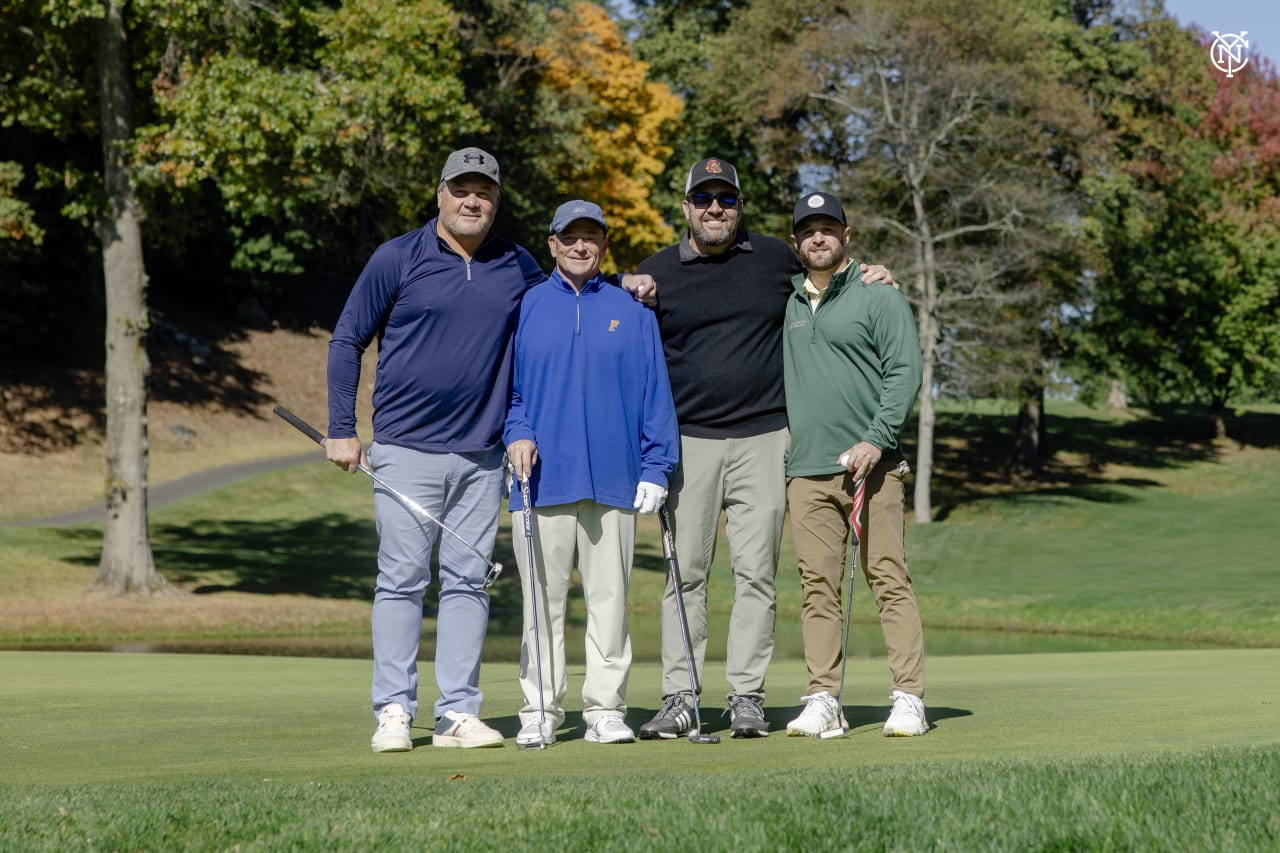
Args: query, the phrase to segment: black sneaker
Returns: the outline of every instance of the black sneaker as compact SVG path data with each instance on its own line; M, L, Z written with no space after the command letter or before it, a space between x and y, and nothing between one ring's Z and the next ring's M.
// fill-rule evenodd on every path
M694 714L692 704L686 698L686 694L675 694L667 698L663 708L656 714L654 718L640 727L638 736L642 739L675 739L692 729Z
M762 706L760 701L751 697L731 693L728 698L728 708L726 712L730 715L731 720L730 724L731 736L735 738L768 737L768 722L764 719Z

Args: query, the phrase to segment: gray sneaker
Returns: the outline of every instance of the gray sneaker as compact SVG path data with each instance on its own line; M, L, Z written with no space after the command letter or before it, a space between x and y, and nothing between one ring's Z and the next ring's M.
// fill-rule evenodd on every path
M638 736L642 739L675 739L692 729L694 715L692 703L687 699L688 694L674 694L666 699L664 706L652 720L641 725Z
M728 708L726 712L730 715L731 720L730 724L731 736L735 738L744 738L767 737L769 732L767 722L764 718L761 701L751 697L731 693L728 698Z

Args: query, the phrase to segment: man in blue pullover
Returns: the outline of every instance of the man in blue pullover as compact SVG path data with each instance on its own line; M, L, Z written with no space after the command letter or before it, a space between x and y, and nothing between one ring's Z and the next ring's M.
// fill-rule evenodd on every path
M556 729L564 720L565 673L564 630L566 600L575 552L587 610L586 671L582 696L588 743L631 743L636 735L625 723L627 682L632 657L627 616L627 594L633 555L636 513L655 513L665 498L668 479L678 461L679 431L655 314L604 280L599 267L607 246L607 225L598 205L580 200L563 204L553 217L548 245L557 266L548 281L525 294L515 339L514 383L504 436L517 480L528 480L532 508L524 506L519 487L511 490L514 547L524 588L525 612L520 681L525 698L517 744L525 746L554 743ZM522 515L533 511L535 527L534 557L537 589L531 589ZM542 618L532 620L535 597Z
M517 244L490 233L501 195L499 165L491 153L467 147L448 156L436 193L439 215L424 226L379 246L356 282L333 333L328 360L329 420L326 457L352 474L365 462L389 485L411 498L486 555L491 554L497 531L504 463L501 439L510 392L513 335L521 297L547 277L529 253ZM374 507L380 542L372 617L373 667L372 700L377 726L370 745L375 753L412 750L411 724L418 711L417 657L422 621L422 603L437 539L440 584L435 669L440 694L434 704L433 746L469 748L502 745L503 735L481 722L480 660L490 600L482 585L489 564L465 547L421 520L389 494L374 488ZM355 405L363 352L375 338L379 341L377 375L373 395L373 442L366 455L356 431ZM629 281L628 288L652 290L652 281Z

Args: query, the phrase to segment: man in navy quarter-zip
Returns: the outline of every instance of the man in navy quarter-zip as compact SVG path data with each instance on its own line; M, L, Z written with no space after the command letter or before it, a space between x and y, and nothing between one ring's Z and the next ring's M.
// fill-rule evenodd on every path
M521 297L547 277L525 249L490 232L501 197L499 165L493 155L478 148L464 148L449 154L435 195L440 214L424 226L379 246L355 283L331 338L328 365L329 417L326 457L351 474L363 463L487 555L491 553L497 531L504 463L501 438L510 392L512 362L511 345ZM377 725L370 745L375 753L412 750L411 724L418 711L417 655L421 631L423 593L431 578L431 554L439 539L439 595L435 671L440 694L433 706L433 746L466 748L501 746L503 735L481 722L480 658L487 627L489 597L482 585L489 565L464 546L419 519L387 493L374 488L374 506L380 542L372 619L373 655L372 703ZM379 343L373 402L373 442L366 454L356 433L355 402L362 354L375 337ZM628 282L628 288L652 291L651 280Z
M631 660L627 600L637 513L655 513L665 498L668 478L678 462L679 436L660 335L654 313L602 279L599 268L607 247L607 225L600 207L578 199L562 205L553 217L548 245L556 267L549 280L525 294L515 339L513 392L504 436L517 481L528 478L531 507L525 507L519 487L511 488L513 542L524 590L525 612L520 681L525 699L517 742L526 746L551 744L565 716L563 701L567 691L564 643L565 607L575 555L587 610L586 671L581 695L588 743L631 743L636 735L625 723L627 682ZM529 549L521 513L531 513L535 532L533 548L537 589L530 588ZM543 618L532 619L535 598Z

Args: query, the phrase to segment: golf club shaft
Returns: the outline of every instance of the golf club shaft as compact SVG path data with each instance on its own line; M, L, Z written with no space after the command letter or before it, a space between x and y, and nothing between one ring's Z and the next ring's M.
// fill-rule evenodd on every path
M527 477L520 480L521 497L524 506L523 521L523 529L526 542L528 565L529 589L536 658L535 663L539 695L539 733L542 737L545 722L545 694L544 694L538 613L538 600L539 594L537 580L533 534L531 495Z
M848 647L854 581L857 565L857 553L860 546L860 538L856 531L856 520L851 519L850 528L850 564L844 612L842 645L841 650L841 672L839 690L836 698L843 718L843 692L847 665ZM863 484L864 480L858 480L854 485L855 496Z
M481 588L486 589L496 580L502 569L501 564L493 561L471 543L442 522L413 500L388 484L364 464L359 464L358 468L391 495L416 514L429 520L439 528L467 547L487 565L489 570ZM323 448L326 438L316 429L283 406L276 405L273 412Z
M669 521L667 508L664 503L659 509L659 518L662 536L664 556L668 565L669 575L673 586L677 611L688 668L697 730L701 732L700 710L699 705L700 685L695 665L687 618L683 600L682 584L676 554L673 535Z

